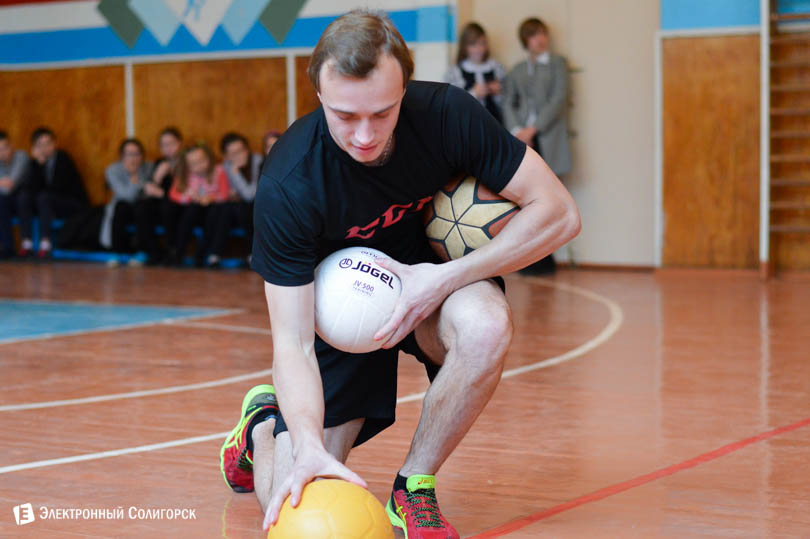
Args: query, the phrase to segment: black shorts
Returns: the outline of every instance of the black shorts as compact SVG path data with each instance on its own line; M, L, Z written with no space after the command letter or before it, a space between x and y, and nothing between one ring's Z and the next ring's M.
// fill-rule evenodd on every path
M400 350L413 355L425 365L428 376L431 382L439 370L439 366L431 362L418 346L415 337L412 332L393 349L379 350L364 354L351 354L335 349L316 336L315 341L315 350L322 380L325 404L324 428L334 427L358 418L366 418L354 445L360 445L394 423L396 405L398 356ZM287 430L283 417L278 416L274 431L274 436Z
M319 365L323 388L325 407L324 428L334 427L359 418L366 419L353 446L359 445L370 439L394 423L396 406L398 357L400 350L413 356L424 365L431 383L439 371L440 366L432 362L417 344L415 333L411 332L396 347L363 354L351 354L333 348L316 335L314 348ZM274 431L275 436L288 430L283 417L279 414ZM505 285L502 278L497 277L492 280L505 292Z

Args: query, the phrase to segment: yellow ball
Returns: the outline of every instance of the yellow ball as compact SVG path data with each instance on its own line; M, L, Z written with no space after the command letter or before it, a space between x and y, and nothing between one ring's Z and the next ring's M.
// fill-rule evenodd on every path
M394 537L392 526L381 503L366 489L343 480L325 479L311 482L305 487L299 506L293 509L288 498L283 504L277 523L268 531L268 539L388 539Z

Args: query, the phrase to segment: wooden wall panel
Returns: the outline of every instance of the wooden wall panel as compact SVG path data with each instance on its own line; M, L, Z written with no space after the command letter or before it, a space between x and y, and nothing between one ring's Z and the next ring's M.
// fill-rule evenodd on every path
M156 158L158 133L167 125L178 126L188 144L203 140L219 155L219 142L222 135L229 131L237 131L248 137L253 151L261 151L263 134L271 129L282 130L286 127L286 70L284 58L261 58L173 63L140 64L133 67L135 131L145 144L150 158Z
M315 110L320 106L320 102L307 74L307 69L309 62L309 56L298 56L295 58L296 78L296 117L298 118Z
M663 250L663 263L668 266L688 266L753 268L758 266L759 192L759 36L733 36L666 39L663 44L663 188L665 223Z
M57 135L58 145L72 155L83 177L89 196L94 203L102 203L107 197L103 174L105 167L116 159L119 143L126 135L125 114L124 72L122 66L106 66L34 71L0 71L0 128L8 131L15 147L30 150L30 135L33 129L41 125L49 126Z

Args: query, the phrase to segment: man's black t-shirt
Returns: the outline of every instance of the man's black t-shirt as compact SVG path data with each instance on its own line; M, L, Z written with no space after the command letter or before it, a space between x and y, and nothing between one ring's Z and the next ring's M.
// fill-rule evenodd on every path
M265 164L255 200L254 219L255 228L252 267L269 283L285 286L297 286L312 283L316 265L329 254L341 248L358 245L372 247L403 263L424 262L427 243L421 213L434 194L452 178L462 173L473 175L495 192L500 192L514 175L526 151L526 146L508 132L468 93L447 84L413 81L408 84L394 133L395 143L392 155L386 163L377 167L369 167L354 160L333 141L321 108L297 120L273 147Z

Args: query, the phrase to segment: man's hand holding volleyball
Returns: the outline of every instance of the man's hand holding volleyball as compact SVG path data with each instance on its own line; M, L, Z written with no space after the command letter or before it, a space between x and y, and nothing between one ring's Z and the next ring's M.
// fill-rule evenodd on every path
M391 259L381 259L376 261L377 265L395 274L400 280L402 287L402 291L393 312L388 320L374 336L375 340L382 341L382 348L388 349L393 347L411 332L425 319L432 314L455 289L443 270L447 265L424 263L412 265L403 264Z

